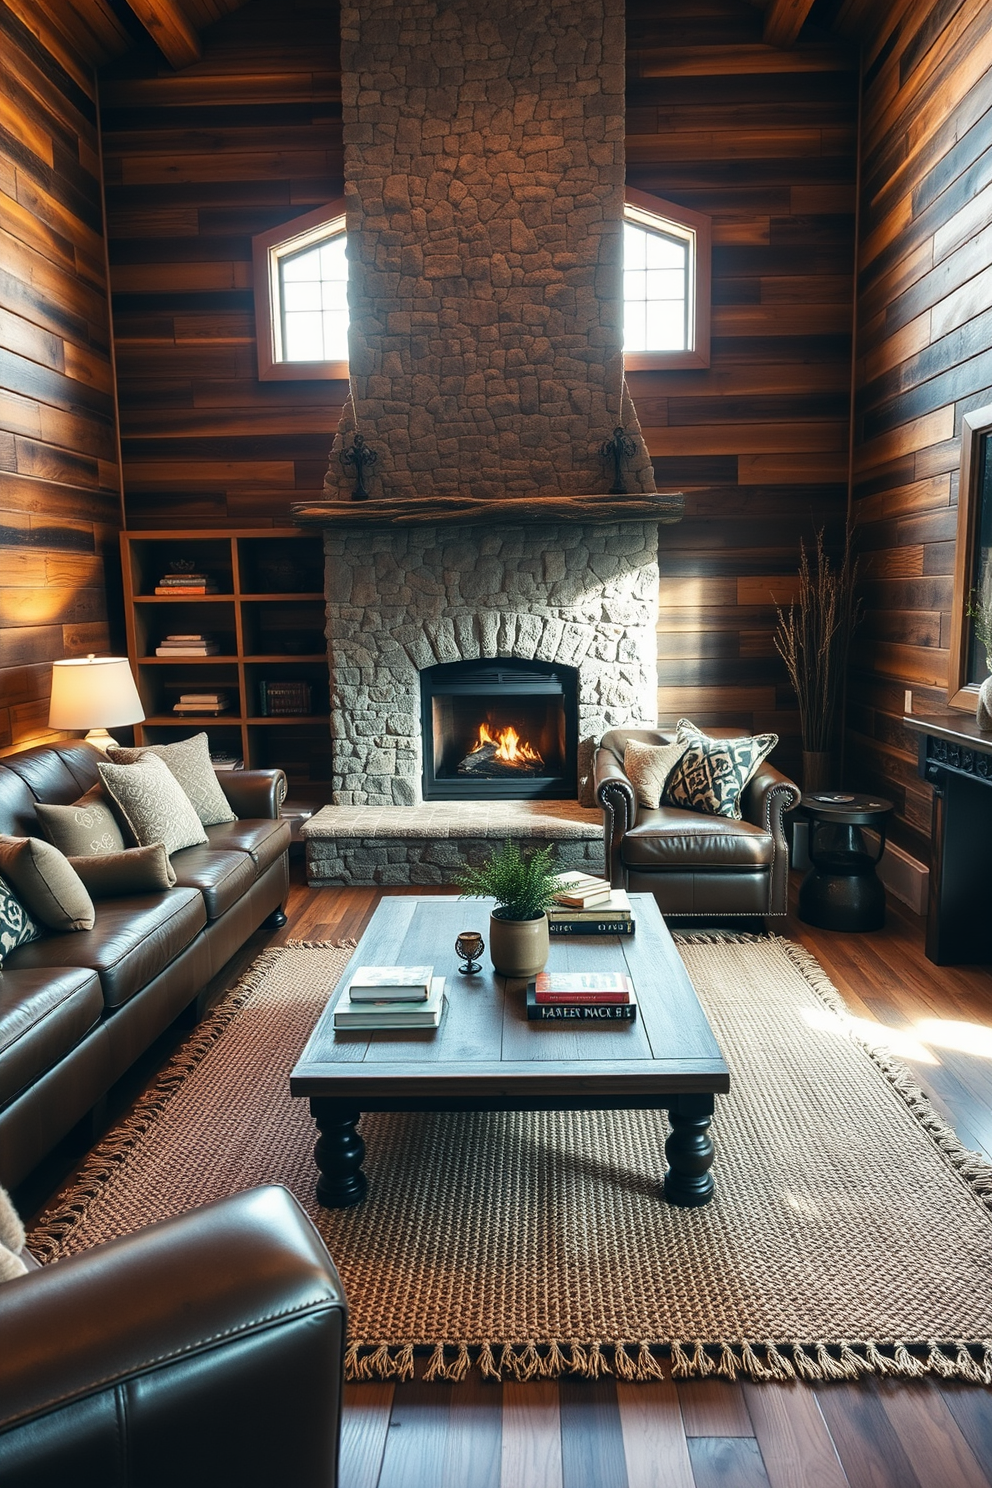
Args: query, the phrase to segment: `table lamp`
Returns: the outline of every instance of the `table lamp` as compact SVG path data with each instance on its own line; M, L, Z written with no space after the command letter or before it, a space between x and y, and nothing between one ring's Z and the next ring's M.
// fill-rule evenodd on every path
M118 726L140 722L145 716L127 658L99 657L91 654L86 657L53 662L49 726L58 730L89 729L85 740L103 750L115 742L107 731L107 726Z

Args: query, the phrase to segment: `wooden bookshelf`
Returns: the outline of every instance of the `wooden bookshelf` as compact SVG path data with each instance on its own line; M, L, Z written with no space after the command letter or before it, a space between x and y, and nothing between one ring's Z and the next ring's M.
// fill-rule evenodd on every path
M206 730L213 750L224 750L244 759L245 768L279 767L286 770L293 799L319 803L329 798L330 778L329 681L324 636L323 553L312 534L290 529L198 529L189 534L166 531L122 532L121 545L129 653L147 717L134 730L137 743L166 743ZM301 715L261 715L258 682L282 680L305 681L312 690L312 712ZM179 559L190 560L218 586L216 595L168 597L153 593L162 575ZM182 691L225 690L231 697L230 710L218 715L176 715L172 708ZM209 633L221 647L216 655L160 657L154 651L167 634Z

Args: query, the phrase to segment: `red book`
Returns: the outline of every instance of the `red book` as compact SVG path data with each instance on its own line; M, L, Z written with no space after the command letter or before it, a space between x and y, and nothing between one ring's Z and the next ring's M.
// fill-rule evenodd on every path
M542 972L535 978L535 1001L540 1004L584 1005L606 1004L625 1004L630 1001L633 988L629 977L620 973Z

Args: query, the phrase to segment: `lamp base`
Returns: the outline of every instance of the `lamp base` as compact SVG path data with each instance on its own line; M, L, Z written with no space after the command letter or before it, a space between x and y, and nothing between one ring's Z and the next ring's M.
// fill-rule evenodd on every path
M117 742L103 727L89 730L85 736L84 741L104 752L110 747L116 747Z

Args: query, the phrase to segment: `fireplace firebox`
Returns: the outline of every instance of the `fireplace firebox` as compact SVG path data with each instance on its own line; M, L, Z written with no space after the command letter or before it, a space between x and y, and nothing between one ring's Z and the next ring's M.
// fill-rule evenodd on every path
M571 799L577 794L577 669L565 665L498 657L442 664L421 670L421 690L425 800L554 798Z

